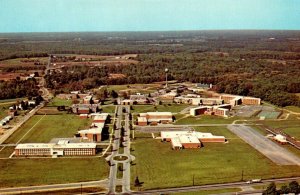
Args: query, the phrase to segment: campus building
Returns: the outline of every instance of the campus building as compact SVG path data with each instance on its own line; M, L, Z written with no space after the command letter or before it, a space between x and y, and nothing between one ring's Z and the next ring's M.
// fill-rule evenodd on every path
M159 123L165 124L172 123L173 121L173 116L171 112L148 112L146 113L140 113L138 119L138 125L140 124L145 125L146 120L147 122L147 124L154 125L158 124Z
M76 114L83 114L96 113L99 109L99 105L97 104L73 104L72 107L72 112Z
M18 144L15 149L15 155L18 156L89 156L96 155L96 144L94 143L71 143L67 140L61 140L56 143L32 143Z
M202 144L202 143L213 142L220 143L224 143L226 140L224 136L217 136L213 135L210 133L206 133L191 131L162 131L161 134L161 140L164 141L171 142L172 148L173 149L179 149L196 148L200 148Z
M96 113L92 115L93 119L91 127L88 129L78 131L78 135L82 138L89 141L96 142L100 142L102 139L102 132L108 119L108 115L109 116L107 113L103 113L99 114L100 113Z
M215 115L220 116L227 117L229 116L229 112L231 108L231 105L229 104L221 104L223 105L211 106L202 106L190 109L190 115L195 116L204 114L207 115Z

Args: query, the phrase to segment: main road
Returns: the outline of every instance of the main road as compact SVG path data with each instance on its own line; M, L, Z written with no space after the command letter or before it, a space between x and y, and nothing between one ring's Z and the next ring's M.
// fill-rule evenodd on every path
M108 194L115 194L117 184L122 186L122 193L131 193L130 186L130 163L135 159L130 153L130 120L129 116L130 110L129 106L117 106L116 112L115 114L116 120L114 132L114 138L112 146L112 151L111 155L106 158L110 165L110 171L108 181ZM119 163L123 165L122 171L123 175L122 179L121 184L119 183L117 177L118 167ZM121 142L124 149L124 154L119 153ZM125 116L125 126L122 126L123 116ZM124 136L121 136L122 129L124 129ZM117 160L119 156L123 160Z

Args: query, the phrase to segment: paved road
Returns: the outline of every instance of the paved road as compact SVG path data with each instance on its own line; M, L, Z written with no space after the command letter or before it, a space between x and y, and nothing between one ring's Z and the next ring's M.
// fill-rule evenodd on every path
M40 108L44 107L44 103L41 103L41 104L34 108L28 113L23 117L21 119L18 124L14 125L11 129L7 130L4 134L0 136L0 144L1 144L10 136L20 127L36 113Z
M0 194L3 195L10 194L14 194L29 193L51 191L65 189L77 188L86 187L105 187L107 184L107 180L99 180L101 181L97 181L81 182L77 183L57 184L50 185L32 186L26 187L6 188L0 188Z
M228 129L237 135L247 143L267 157L275 163L281 165L299 165L300 167L300 158L295 155L289 151L275 143L270 140L262 135L257 131L248 126L242 125L228 125Z
M150 190L138 192L132 192L132 194L148 194L169 193L188 192L194 191L205 190L211 190L229 188L239 188L247 186L249 186L250 185L249 184L245 184L245 182L234 182L230 183L220 184L216 184L197 186L183 187L173 188L169 188L154 190ZM290 178L272 179L262 180L262 183L252 184L250 184L252 186L258 185L267 184L271 182L282 183L294 181L300 179L300 177L294 177ZM233 193L235 194L249 194L258 193L262 191L260 190L256 191L247 192L243 192Z

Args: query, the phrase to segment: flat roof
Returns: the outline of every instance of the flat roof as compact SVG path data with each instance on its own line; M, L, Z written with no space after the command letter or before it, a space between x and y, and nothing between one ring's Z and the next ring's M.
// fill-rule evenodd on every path
M171 142L173 147L182 147L182 145L179 138L177 137L173 138L172 137Z
M147 112L148 115L156 115L154 116L159 115L171 115L172 117L172 113L170 112Z
M15 149L48 149L59 148L63 149L66 148L96 148L96 143L71 143L63 142L65 143L60 142L62 143L56 143L58 144L52 143L46 143L48 144L42 143L32 143L18 144Z
M23 144L18 144L15 149L46 149L51 148L56 144L52 143L25 143Z
M102 132L102 128L97 127L99 128L94 128L82 130L78 131L79 134L101 134Z
M147 118L145 117L138 117L137 120L138 118L138 122L147 122Z
M186 134L188 135L182 135L178 136L179 140L180 140L181 144L188 143L200 143L199 139L194 135L190 135Z

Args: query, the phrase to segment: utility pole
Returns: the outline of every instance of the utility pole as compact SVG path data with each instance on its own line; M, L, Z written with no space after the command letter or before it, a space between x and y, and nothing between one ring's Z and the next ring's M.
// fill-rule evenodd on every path
M244 173L242 169L242 174L241 181L243 181L243 179Z
M193 175L193 187L194 185L194 173Z

